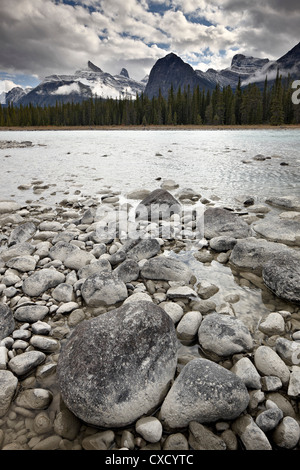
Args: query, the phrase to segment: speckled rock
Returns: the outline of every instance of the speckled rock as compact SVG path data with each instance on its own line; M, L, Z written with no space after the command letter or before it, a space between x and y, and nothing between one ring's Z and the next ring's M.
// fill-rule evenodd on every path
M55 287L61 283L65 281L65 275L53 268L45 268L40 270L36 271L30 276L23 281L22 289L25 294L31 297L36 297L40 295L49 289Z
M18 384L18 380L13 373L7 370L0 370L0 418L4 416L10 407L11 401L15 393Z
M59 356L57 372L58 381L63 400L73 413L87 423L104 427L120 427L129 424L157 407L166 394L174 376L177 363L177 340L174 325L169 316L159 307L150 302L133 302L91 320L83 322L76 327Z
M238 416L247 408L249 401L249 395L245 386L241 379L234 374L223 367L207 359L194 359L186 364L172 386L162 405L160 413L160 419L165 429L179 429L188 426L189 422L195 420L201 423L209 423L224 419L229 420L234 419Z
M13 331L15 327L15 323L13 313L9 306L5 304L0 304L0 341L4 338L10 335Z

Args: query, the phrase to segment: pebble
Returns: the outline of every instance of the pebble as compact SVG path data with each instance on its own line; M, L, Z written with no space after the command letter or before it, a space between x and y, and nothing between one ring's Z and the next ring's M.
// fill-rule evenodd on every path
M161 422L156 418L154 417L147 417L139 419L136 423L135 427L136 431L148 442L153 443L155 443L161 440L163 430Z

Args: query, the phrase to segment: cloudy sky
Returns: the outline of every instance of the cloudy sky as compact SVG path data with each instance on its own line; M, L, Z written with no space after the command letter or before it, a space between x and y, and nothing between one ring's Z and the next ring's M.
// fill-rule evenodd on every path
M0 0L0 93L15 85L37 85L45 76L56 73L72 73L86 65L89 59L106 72L117 74L124 66L132 77L139 80L149 73L156 60L173 51L196 69L206 70L211 67L220 69L228 67L234 54L238 53L277 60L300 41L300 9L299 0L193 0Z

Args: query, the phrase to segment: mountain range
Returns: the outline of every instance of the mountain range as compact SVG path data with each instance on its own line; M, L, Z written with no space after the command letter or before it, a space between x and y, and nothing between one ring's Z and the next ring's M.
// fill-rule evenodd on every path
M135 99L136 94L144 93L150 98L157 96L160 90L163 96L167 97L169 89L173 86L174 91L189 85L193 89L196 85L205 90L213 90L218 83L221 87L230 86L235 89L240 79L242 87L254 82L262 87L267 76L270 84L275 78L278 70L283 77L290 75L293 79L300 79L300 43L276 61L237 54L233 57L230 67L222 70L209 69L206 71L196 70L190 65L184 62L178 55L171 53L160 59L154 64L149 75L140 81L130 78L128 71L124 68L115 76L103 71L89 60L87 68L76 71L73 75L48 75L36 88L27 88L15 87L7 93L0 94L0 104L5 105L10 102L16 105L55 105L56 101L65 103L72 102L76 103L92 97L111 98L130 98Z

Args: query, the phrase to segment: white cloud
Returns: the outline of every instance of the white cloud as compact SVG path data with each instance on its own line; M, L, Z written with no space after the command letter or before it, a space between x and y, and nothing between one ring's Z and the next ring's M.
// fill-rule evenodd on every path
M21 87L22 89L22 86L17 84L10 80L0 80L0 94L4 93L3 92L7 93L8 92L15 87Z
M61 86L56 90L52 92L52 95L69 95L73 93L80 93L80 87L78 83L73 83L69 85L63 85Z
M218 69L229 67L233 55L237 52L258 57L278 58L292 48L299 40L300 13L298 0L267 0L263 2L257 0L148 0L77 0L74 6L59 0L0 0L0 42L1 46L0 63L0 70L13 73L37 74L41 80L47 75L72 73L85 65L89 59L105 71L115 74L119 73L122 67L126 67L133 78L140 79L146 75L157 60L170 52L176 53L197 68L204 70L211 67Z

